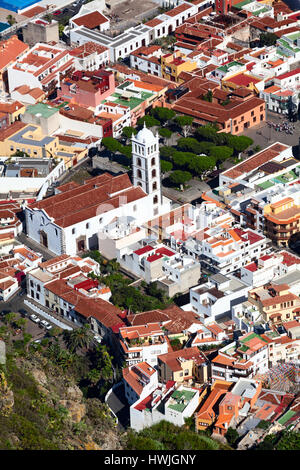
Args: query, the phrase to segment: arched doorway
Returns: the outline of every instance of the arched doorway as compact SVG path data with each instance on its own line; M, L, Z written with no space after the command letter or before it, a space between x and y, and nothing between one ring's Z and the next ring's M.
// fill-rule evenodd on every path
M46 233L42 230L40 232L40 244L47 248L48 248L48 237Z

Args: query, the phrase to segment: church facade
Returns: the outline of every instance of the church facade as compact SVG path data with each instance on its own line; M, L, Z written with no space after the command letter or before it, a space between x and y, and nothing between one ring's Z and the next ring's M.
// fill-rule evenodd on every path
M159 140L158 135L154 136L150 130L144 127L132 139L133 185L127 174L115 176L106 173L88 180L84 184L68 183L59 187L56 195L32 204L25 209L26 230L27 236L57 255L63 254L74 255L79 254L85 251L99 248L99 238L112 221L127 219L134 222L135 226L139 227L152 218L168 212L172 202L161 195L161 185L159 147Z

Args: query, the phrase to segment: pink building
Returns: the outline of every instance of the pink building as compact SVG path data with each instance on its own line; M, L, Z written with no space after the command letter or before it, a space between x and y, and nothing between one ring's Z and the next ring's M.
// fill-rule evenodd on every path
M102 70L97 70L99 71L89 72L77 71L73 73L71 77L66 78L61 82L61 86L57 93L58 97L67 100L72 103L87 107L91 107L95 108L101 104L101 102L113 93L115 89L115 81L113 72Z

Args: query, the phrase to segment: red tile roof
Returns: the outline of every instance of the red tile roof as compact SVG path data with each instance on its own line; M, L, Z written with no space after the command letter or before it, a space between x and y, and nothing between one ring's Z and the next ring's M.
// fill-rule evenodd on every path
M276 77L276 79L281 80L288 78L292 76L300 74L300 68L297 68L293 70L283 74Z
M143 190L139 187L133 187L127 173L113 177L107 173L105 173L89 180L77 188L66 191L30 205L30 209L42 209L47 213L49 217L53 218L56 224L61 227L67 227L96 216L101 214L99 207L105 207L108 203L112 207L117 208L121 203L119 194L115 195L114 194L122 191L122 197L127 197L127 204L146 196Z
M96 28L97 27L109 21L109 19L107 18L99 12L98 11L94 11L94 12L87 14L72 20L77 26L84 26L90 29Z
M29 49L29 46L18 39L18 37L14 35L8 39L0 42L0 70L6 67L11 63L15 61L22 53Z

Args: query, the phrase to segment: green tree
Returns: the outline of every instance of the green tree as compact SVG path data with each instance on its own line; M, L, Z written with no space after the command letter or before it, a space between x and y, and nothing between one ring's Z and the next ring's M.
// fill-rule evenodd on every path
M173 147L167 146L163 146L161 147L160 148L160 158L164 159L165 160L170 161L173 154L174 154L175 150Z
M242 152L246 150L249 146L253 144L253 140L250 138L246 136L234 136L230 134L227 134L226 139L226 145L230 147L236 152Z
M65 25L60 23L59 22L58 28L59 34L59 38L62 38L63 37Z
M187 170L189 165L194 158L196 158L196 156L194 153L188 152L181 152L175 151L173 155L172 160L177 168L181 170Z
M145 115L137 120L137 126L141 129L144 125L145 122L146 127L149 128L153 127L158 126L160 125L160 121L149 115Z
M68 331L64 332L64 335L67 346L70 351L73 352L80 348L85 348L89 346L91 339L89 332L90 328L90 324L85 324L83 327L74 329L72 331Z
M106 346L104 345L98 345L96 351L97 349L97 367L100 372L100 376L103 380L107 381L111 381L113 378L113 371L112 358L109 353Z
M213 170L216 164L215 159L212 157L205 156L203 157L197 156L191 160L188 165L188 170L190 170L193 174L197 175L201 174L206 171L211 170Z
M173 133L169 129L165 128L161 128L160 130L159 128L159 132L158 130L160 136L167 140L171 137Z
M203 100L207 101L208 102L212 102L213 98L213 94L212 90L209 89L207 93L204 95L203 96Z
M230 446L234 446L236 442L239 437L239 435L236 429L229 427L225 435L226 439Z
M224 161L231 157L233 153L233 149L229 147L225 146L213 146L215 147L211 147L209 151L209 155L215 159L217 161Z
M162 125L164 125L168 123L171 119L175 117L176 113L171 109L163 107L154 107L156 108L152 108L150 112L153 117L158 120L159 120Z
M278 39L278 38L275 33L266 32L260 34L260 44L262 47L265 46L270 46L275 45Z
M8 324L12 324L15 320L16 318L16 314L12 312L9 313L4 316L4 323L8 325Z
M87 375L87 378L92 385L95 386L99 381L101 377L101 373L100 370L94 368L89 371Z
M15 24L16 22L15 16L14 18L10 13L6 18L7 23L11 26Z
M26 324L27 324L27 320L24 318L20 318L16 320L15 319L14 323L17 328L25 328Z
M206 126L202 126L196 129L195 134L196 138L201 141L201 140L205 139L206 141L210 141L215 142L217 131L216 127L212 125L204 125Z
M109 152L113 153L119 151L121 147L121 145L115 138L111 137L103 137L101 143Z
M170 162L164 160L160 160L160 162L161 172L164 173L171 171L173 167L173 164Z
M45 15L45 20L49 22L51 22L52 21L54 16L52 14L48 13Z
M184 136L185 138L190 133L192 124L193 123L193 119L191 116L187 116L181 115L182 116L177 116L174 118L174 122L181 128Z
M130 126L125 126L122 130L122 135L127 139L131 139L133 133L135 135L137 134L137 130L134 128Z
M172 172L169 178L172 184L173 183L175 185L184 185L192 178L192 174L191 173L187 171L175 170L176 171Z
M182 138L178 139L177 144L177 146L180 150L192 152L196 154L202 153L202 151L203 147L202 147L200 142L197 141L197 139L190 137L185 137L187 138Z

